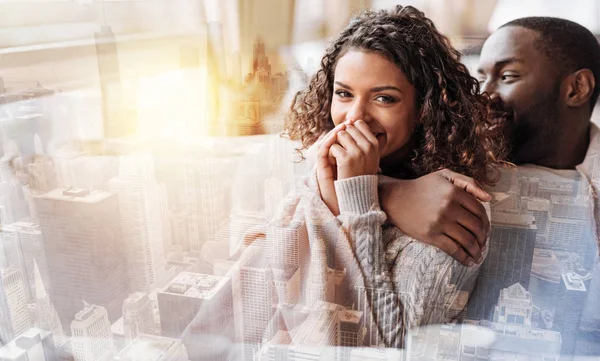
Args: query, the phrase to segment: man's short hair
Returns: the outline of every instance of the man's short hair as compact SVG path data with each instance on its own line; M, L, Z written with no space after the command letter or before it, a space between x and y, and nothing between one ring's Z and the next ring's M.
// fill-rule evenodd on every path
M540 35L536 45L544 52L546 56L557 64L557 69L564 75L585 68L591 70L595 79L595 87L590 99L592 111L600 93L600 46L597 39L588 29L581 25L565 19L550 17L524 17L508 22L500 27L517 26L538 32Z

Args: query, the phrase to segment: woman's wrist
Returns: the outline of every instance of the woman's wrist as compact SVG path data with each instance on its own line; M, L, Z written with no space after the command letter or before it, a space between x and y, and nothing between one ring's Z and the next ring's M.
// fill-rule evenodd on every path
M362 175L334 181L335 191L337 196L340 214L344 214L348 213L355 214L362 214L374 209L379 209L378 190L378 176L374 175Z

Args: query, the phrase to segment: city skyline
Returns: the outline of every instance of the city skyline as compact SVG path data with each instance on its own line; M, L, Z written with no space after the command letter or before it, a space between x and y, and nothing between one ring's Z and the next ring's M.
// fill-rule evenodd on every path
M296 143L277 137L283 129L283 119L273 119L286 92L292 87L292 69L283 69L272 48L258 37L243 45L252 49L251 54L227 53L223 23L206 22L206 32L171 46L168 69L133 71L125 63L145 67L153 52L140 57L107 24L95 29L91 52L98 89L91 95L46 88L39 80L13 88L13 82L0 76L0 311L0 359L124 361L142 358L170 361L218 360L240 346L239 357L246 360L287 360L314 359L359 360L410 359L489 360L541 353L548 360L558 360L561 354L600 355L600 315L594 306L600 298L600 284L587 183L578 173L548 174L531 168L509 173L494 190L489 256L480 270L479 283L472 294L460 289L453 305L437 305L454 317L467 316L466 325L448 325L396 337L390 347L406 346L404 355L377 348L387 341L384 333L406 323L410 308L390 310L385 307L395 299L410 305L414 295L389 288L364 284L346 233L325 210L309 210L297 205L310 221L286 217L290 191L301 188L310 162L297 162ZM473 325L493 331L498 341L490 347L472 346L466 336ZM307 67L314 71L319 64L310 57Z

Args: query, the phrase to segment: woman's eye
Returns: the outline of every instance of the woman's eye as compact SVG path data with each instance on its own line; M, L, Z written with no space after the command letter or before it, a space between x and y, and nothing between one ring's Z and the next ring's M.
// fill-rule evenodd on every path
M343 98L350 97L351 95L351 94L345 91L339 90L335 92L335 94Z
M388 104L390 103L394 103L396 100L396 99L390 96L384 95L380 95L375 98L375 100Z

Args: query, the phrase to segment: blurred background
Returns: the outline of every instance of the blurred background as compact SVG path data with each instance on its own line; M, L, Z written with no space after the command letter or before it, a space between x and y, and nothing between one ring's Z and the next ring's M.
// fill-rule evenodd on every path
M365 8L384 9L398 4L413 5L425 13L464 55L463 61L472 68L487 35L503 23L522 16L543 15L572 19L600 35L600 0L423 0L405 1L375 0L0 0L0 272L0 360L195 360L194 350L184 346L178 337L192 320L199 303L180 301L189 288L200 287L188 298L210 305L212 295L232 288L226 275L234 262L245 232L270 220L282 199L308 169L307 163L298 163L293 144L278 137L292 97L316 71L327 44L345 27L352 15ZM456 329L443 329L439 333L457 339Z

